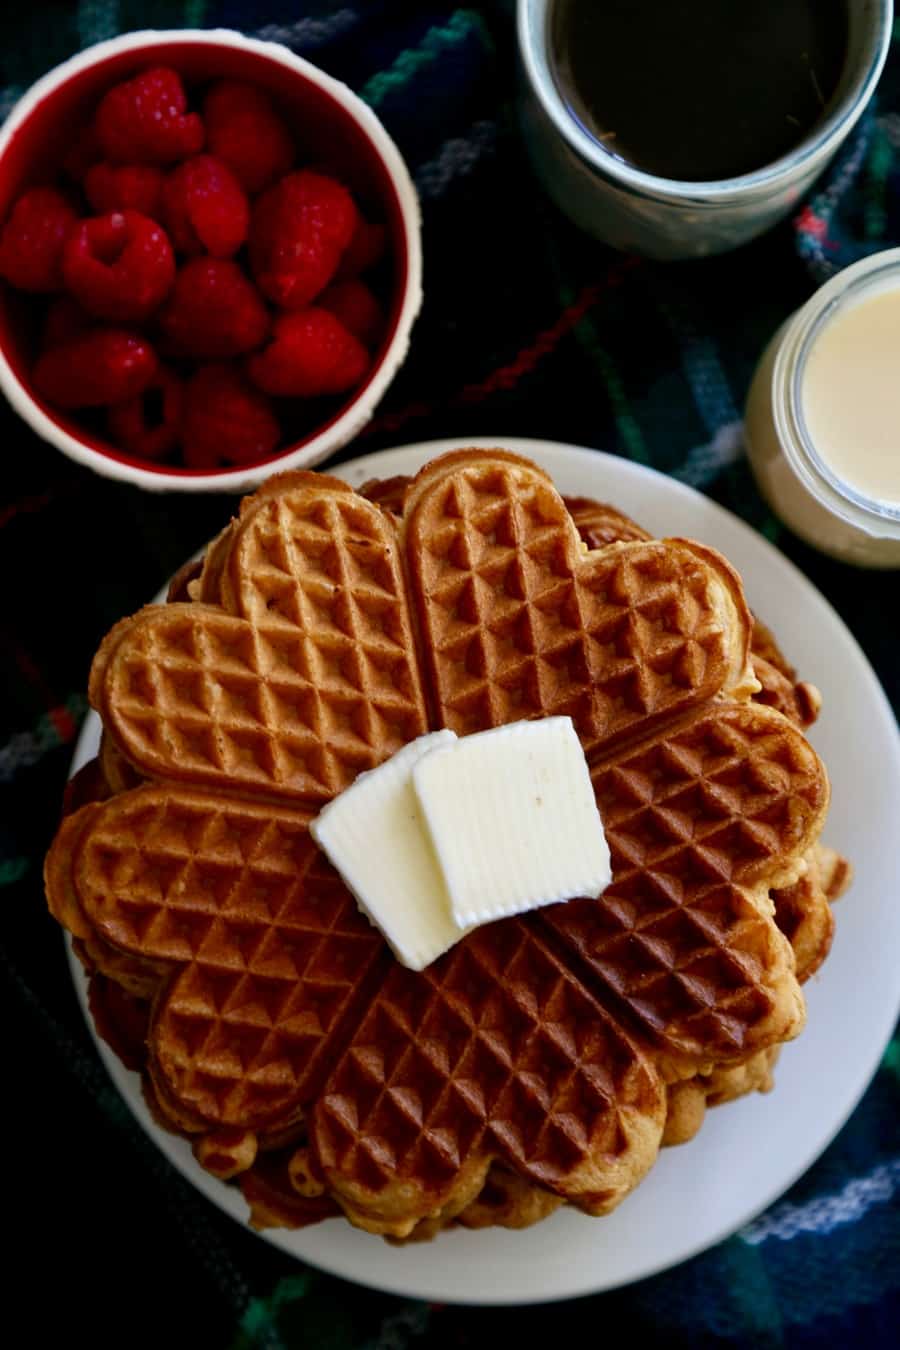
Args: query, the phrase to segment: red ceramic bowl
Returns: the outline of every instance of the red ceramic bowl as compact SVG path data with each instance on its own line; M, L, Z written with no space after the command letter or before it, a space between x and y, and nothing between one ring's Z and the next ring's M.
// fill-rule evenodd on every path
M17 104L0 132L0 219L4 219L16 197L31 184L52 181L73 130L88 117L108 88L155 64L174 67L189 85L221 78L241 79L268 90L296 134L302 158L332 166L346 179L367 217L384 221L388 229L391 278L386 331L367 378L329 417L267 459L247 466L208 472L158 465L127 456L109 442L91 434L71 416L49 406L34 390L29 373L34 359L34 298L0 285L0 387L15 409L43 439L96 472L152 490L245 492L277 470L314 465L351 440L368 421L407 352L411 328L421 303L421 251L419 210L415 190L399 151L373 112L350 89L280 45L254 40L227 30L192 31L134 32L89 48L40 79Z

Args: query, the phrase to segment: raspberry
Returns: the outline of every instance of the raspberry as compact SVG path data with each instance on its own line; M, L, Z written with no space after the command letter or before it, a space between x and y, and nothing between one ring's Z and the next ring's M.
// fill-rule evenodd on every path
M53 301L48 310L44 324L42 335L42 351L58 345L84 332L95 325L95 321L70 296L62 295Z
M70 234L63 252L63 276L67 289L91 313L99 317L121 322L145 319L158 307L172 286L175 275L174 257L167 235L152 219L134 211L126 210L92 218L82 222Z
M274 451L280 437L280 428L269 399L251 386L239 370L227 363L202 366L189 381L186 390L182 436L185 463L192 468L215 468L223 461L236 464L247 463L266 457Z
M62 284L61 257L66 238L77 219L76 212L61 193L51 188L32 188L18 198L0 236L0 274L16 288L31 292L48 292L60 289Z
M246 196L239 182L226 163L210 155L200 155L180 165L166 178L162 200L163 219L176 250L189 255L208 253L217 258L226 258L236 253L246 238L249 220L249 208Z
M122 163L167 164L196 153L202 149L204 138L203 124L197 114L186 112L187 100L179 75L169 68L157 67L144 72L129 81L113 86L102 99L97 110L95 124L101 148L108 159Z
M123 329L103 328L86 332L48 350L40 356L33 369L33 378L36 389L52 404L65 409L102 406L124 401L140 394L155 376L158 362L152 346L140 335Z
M309 303L331 280L355 230L358 217L353 200L346 188L332 179L306 170L287 176L258 199L252 212L249 241L251 265L261 290L275 303L289 310L299 309Z
M333 283L319 298L318 305L336 316L348 331L371 349L376 345L383 328L383 313L378 302L366 284L356 278Z
M115 444L128 453L144 459L155 460L161 459L175 448L179 440L183 403L183 383L168 367L160 365L143 392L124 402L113 405L108 412L108 427Z
M272 339L266 348L248 360L248 374L259 388L272 395L310 397L342 393L359 383L369 368L369 357L365 348L334 315L321 308L311 307L305 310L281 316L274 321Z
M368 270L380 260L385 251L387 239L387 230L383 224L368 222L360 218L353 236L341 259L337 275L339 279L353 278Z
M179 270L171 295L160 314L160 326L174 355L210 359L235 355L252 350L263 342L269 330L269 317L261 298L255 288L235 263L229 260L198 258L189 261Z
M115 165L104 161L89 168L84 179L84 191L91 206L98 214L114 211L134 210L156 219L159 208L164 177L160 169L147 165Z
M295 149L290 133L266 94L256 87L239 82L224 80L211 87L204 103L203 112L209 151L228 164L248 193L257 193L288 172L294 163Z
M81 183L90 167L102 160L103 156L95 126L92 122L81 127L74 137L63 161L62 167L65 174L77 183Z

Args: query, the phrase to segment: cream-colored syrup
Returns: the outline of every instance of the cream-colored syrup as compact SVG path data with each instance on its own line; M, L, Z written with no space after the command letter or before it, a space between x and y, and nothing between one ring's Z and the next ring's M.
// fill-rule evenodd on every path
M874 291L838 311L823 326L808 352L801 379L801 402L803 419L817 455L839 480L867 498L893 505L900 504L900 288L896 285Z

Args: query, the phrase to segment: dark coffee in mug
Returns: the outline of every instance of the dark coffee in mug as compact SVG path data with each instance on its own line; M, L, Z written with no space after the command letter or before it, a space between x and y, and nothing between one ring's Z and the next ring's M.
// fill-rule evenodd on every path
M559 90L574 118L611 154L634 167L665 178L693 181L725 179L762 169L801 142L822 117L839 83L849 46L846 0L554 0L550 29L551 63Z

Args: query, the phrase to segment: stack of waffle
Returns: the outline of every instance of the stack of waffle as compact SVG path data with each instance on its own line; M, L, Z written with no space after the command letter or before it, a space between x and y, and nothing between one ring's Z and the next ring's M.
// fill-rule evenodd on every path
M158 1121L189 1138L201 1164L244 1189L255 1223L297 1226L342 1211L355 1225L397 1240L427 1237L449 1224L526 1226L566 1202L597 1216L612 1210L647 1173L663 1143L683 1142L699 1129L706 1107L769 1085L779 1045L800 1032L806 1015L800 985L824 960L831 938L830 902L846 882L846 864L818 843L829 797L826 772L802 733L819 708L815 689L796 680L771 637L749 614L738 577L719 554L689 540L656 540L608 506L563 499L535 465L502 451L460 451L430 463L413 481L391 480L358 493L324 474L283 474L249 499L197 569L176 578L169 604L150 606L113 628L94 659L90 695L105 728L100 758L77 780L46 866L48 900L90 973L95 1025L142 1080ZM612 855L613 881L604 893L478 928L421 974L400 966L311 840L307 826L322 804L416 736L443 725L462 735L521 719L571 715L586 754Z

